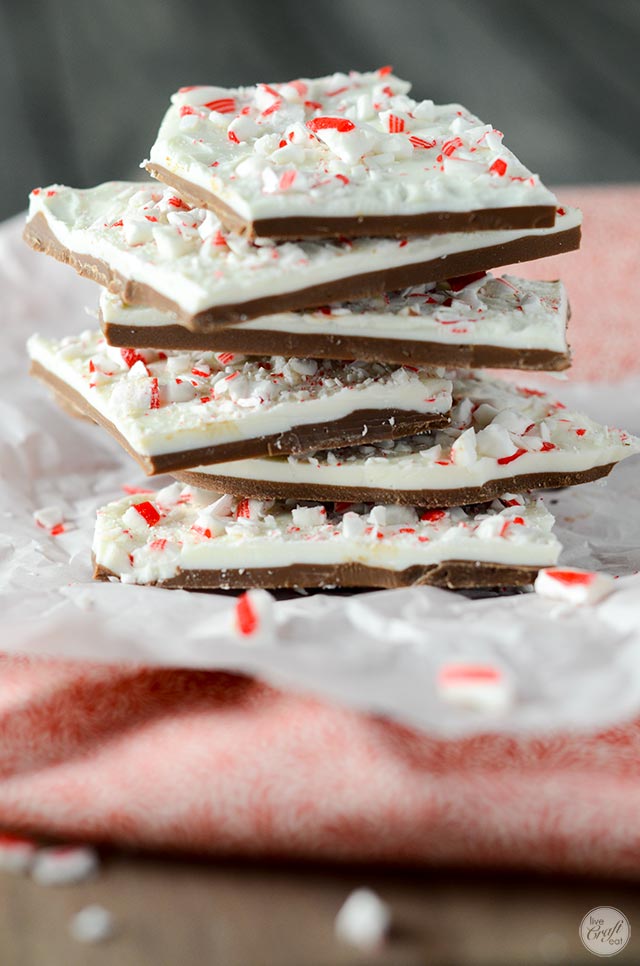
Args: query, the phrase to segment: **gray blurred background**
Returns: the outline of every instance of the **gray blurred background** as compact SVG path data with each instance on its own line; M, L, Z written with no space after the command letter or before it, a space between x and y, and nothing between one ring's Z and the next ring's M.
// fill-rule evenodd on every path
M414 95L441 101L459 101L506 133L506 143L551 184L640 180L640 2L636 0L319 0L181 0L0 0L0 59L3 191L0 195L0 218L24 209L29 188L57 181L83 187L108 179L143 177L137 165L146 155L171 93L180 86L198 83L232 85L318 75L347 69L373 69L388 63L414 83Z

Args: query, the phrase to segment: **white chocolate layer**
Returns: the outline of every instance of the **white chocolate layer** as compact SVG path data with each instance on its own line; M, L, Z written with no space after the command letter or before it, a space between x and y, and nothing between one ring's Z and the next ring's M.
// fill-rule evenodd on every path
M489 274L454 291L445 283L429 283L381 296L332 305L318 310L283 312L242 322L241 330L317 335L360 337L371 339L436 343L444 345L485 345L514 349L536 349L567 353L566 331L568 308L566 290L560 281L534 281L506 275L496 278ZM100 296L100 312L105 323L137 328L180 324L175 315L150 308L127 306L116 296L104 289Z
M401 410L425 414L446 414L451 407L451 381L435 377L426 369L417 370L377 363L339 362L274 357L247 361L241 356L222 353L115 349L107 345L100 332L86 331L79 335L53 341L36 335L28 341L29 356L83 397L94 409L111 422L137 453L154 456L286 432L291 427L336 421L360 410Z
M457 560L536 567L553 565L559 556L560 544L551 532L553 517L541 503L527 498L523 505L504 507L498 500L485 512L472 513L460 508L443 511L426 511L412 507L358 505L342 515L330 506L237 499L222 495L212 502L212 493L174 484L158 494L127 496L99 510L92 549L97 563L128 582L146 583L165 580L189 570L240 570L310 564L338 565L353 562L400 572L408 567Z
M277 243L261 238L255 244L237 235L224 232L212 212L185 206L175 192L155 182L138 183L110 182L85 190L56 185L31 192L29 218L42 213L59 244L74 252L102 260L123 277L147 285L191 315L220 306L280 295L364 274L408 266L458 253L487 248L524 238L558 234L581 224L581 213L575 209L560 209L554 228L456 233L414 237L402 240L365 238L341 241Z
M279 84L230 89L208 86L182 89L174 95L148 159L192 184L216 195L246 220L273 217L400 215L528 205L554 205L556 197L502 144L502 134L458 104L436 105L431 101L417 102L408 96L411 84L383 70L365 74L354 72Z
M390 490L440 491L483 486L491 481L531 474L576 473L617 462L640 452L640 440L620 430L603 426L586 415L568 410L552 396L475 373L467 376L456 374L453 384L454 403L450 426L424 435L300 456L249 459L198 467L195 472L216 476L294 484L310 484L327 487L327 499L331 496L331 487L351 487Z

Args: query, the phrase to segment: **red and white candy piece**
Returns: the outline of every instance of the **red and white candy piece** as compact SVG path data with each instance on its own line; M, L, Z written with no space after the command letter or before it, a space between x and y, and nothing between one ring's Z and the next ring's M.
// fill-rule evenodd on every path
M273 634L275 625L274 598L264 589L252 589L238 596L235 607L234 618L235 629L239 636L248 639L269 639Z
M28 872L32 865L37 846L32 840L12 834L5 833L0 835L0 870L18 874Z
M534 583L534 589L538 594L555 600L578 604L591 604L596 603L611 594L615 588L615 579L607 574L589 571L568 567L553 567L540 570Z
M33 519L38 526L48 531L50 535L56 536L64 532L64 515L61 507L56 506L48 506L37 509L33 512Z
M365 951L379 948L383 943L391 925L391 909L378 895L368 888L359 888L350 894L340 909L335 920L335 934L339 940Z
M99 862L97 854L93 848L86 846L65 845L49 847L38 851L35 856L31 871L31 876L38 884L47 886L60 885L71 885L86 881L92 878L97 874L99 867Z
M458 707L475 711L494 713L506 710L513 701L512 687L500 670L493 665L454 663L442 666L437 677L437 690L440 697L445 701Z

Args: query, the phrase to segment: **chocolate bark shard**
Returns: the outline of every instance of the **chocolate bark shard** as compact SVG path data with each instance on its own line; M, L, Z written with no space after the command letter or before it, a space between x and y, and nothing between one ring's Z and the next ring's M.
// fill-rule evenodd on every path
M353 72L322 78L243 88L198 87L183 89L174 95L146 164L147 170L196 204L211 208L229 228L249 234L284 238L406 234L549 226L553 225L555 197L502 143L502 134L458 104L435 105L430 101L417 102L409 97L410 84L391 74Z
M272 354L345 359L355 358L392 362L475 368L479 367L557 370L569 367L570 359L565 332L570 309L563 283L534 281L508 276L500 278L480 273L464 278L428 284L365 299L305 311L282 313L219 329L215 334L195 333L180 325L174 315L152 309L128 306L105 290L100 296L100 324L108 342L113 345L183 349L209 348L252 355Z
M414 235L554 227L556 210L554 205L527 206L469 210L464 212L442 211L411 215L386 216L382 215L313 218L302 216L258 219L254 221L243 220L232 208L207 189L193 184L158 164L147 162L144 167L154 178L174 189L187 201L195 207L206 208L214 213L227 230L250 238L265 237L280 241L296 241L300 239L328 239L346 237L403 237Z
M174 485L155 494L131 495L99 509L93 546L97 578L115 576L126 582L211 589L220 588L311 586L401 586L430 582L465 587L526 582L537 569L557 560L560 546L550 531L554 520L541 504L528 498L516 507L497 504L425 512L424 508L362 505L344 512L331 504L307 505L236 499L223 495L207 506L209 495Z
M483 271L501 264L544 257L579 247L581 213L563 208L553 228L423 236L401 240L364 238L351 241L276 245L265 241L255 246L237 236L223 233L211 213L189 208L167 189L147 184L109 183L85 191L57 186L31 195L30 218L23 237L33 247L71 265L81 274L99 282L131 305L143 305L174 313L181 323L194 331L213 332L220 325L236 324L257 317L371 296L423 283Z
M370 501L433 506L462 505L492 499L507 491L516 493L535 488L558 487L588 482L607 475L616 463L640 452L640 440L620 430L604 426L584 414L569 410L548 393L475 374L457 374L453 380L454 404L449 425L425 435L377 444L371 443L298 457L249 460L212 467L201 466L179 476L183 481L204 488L263 498L327 499L350 502Z
M98 333L87 332L57 343L34 337L29 342L33 373L51 387L54 393L107 429L150 475L215 462L344 445L345 440L392 438L446 423L451 401L450 380L433 377L427 372L363 363L344 364L292 359L225 362L210 354L179 355L148 352L143 357L134 350L108 350Z

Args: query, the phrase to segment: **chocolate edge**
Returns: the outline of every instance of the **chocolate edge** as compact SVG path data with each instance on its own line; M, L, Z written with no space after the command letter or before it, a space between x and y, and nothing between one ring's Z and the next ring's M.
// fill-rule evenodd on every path
M403 237L407 235L436 234L459 232L530 229L553 227L555 223L556 209L554 205L535 205L477 209L464 212L443 211L401 215L324 216L320 217L297 216L264 218L248 221L214 193L179 176L160 165L149 162L144 165L148 173L162 183L175 189L188 202L196 207L209 209L219 218L226 230L236 232L249 238L263 237L281 241L293 241L303 239L326 239L344 237Z
M438 414L425 414L399 410L357 410L339 420L292 427L282 433L167 454L145 455L136 451L110 420L103 415L78 392L38 362L32 360L30 373L53 390L56 401L62 399L101 426L130 454L149 476L186 469L190 467L266 456L299 454L324 448L356 444L362 440L362 429L367 428L367 439L374 441L399 438L447 425L448 417ZM345 435L350 433L349 442L345 442Z
M412 505L434 508L460 506L489 502L507 492L516 493L539 489L554 489L591 482L609 475L616 462L572 473L548 472L523 474L501 479L491 480L481 487L470 487L423 490L385 489L377 487L359 487L319 484L278 482L230 477L198 472L194 470L177 472L174 476L182 482L204 489L257 499L295 499L322 502L372 503Z
M304 564L270 568L248 568L241 570L186 570L167 580L154 582L149 585L173 589L201 590L262 588L266 589L311 588L376 588L391 589L412 586L430 585L452 590L527 586L532 583L540 567L515 566L493 563L451 560L429 565L413 565L400 572L353 563L323 566ZM94 557L94 579L103 581L119 577L97 562Z

